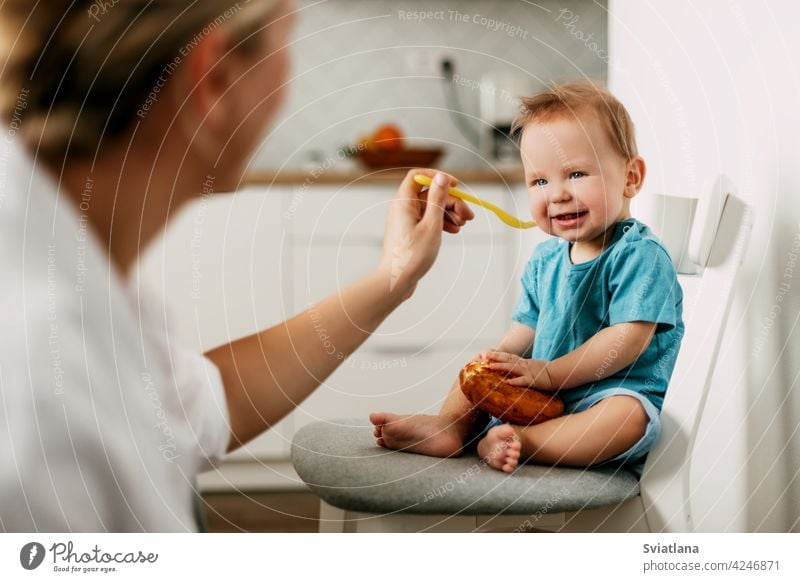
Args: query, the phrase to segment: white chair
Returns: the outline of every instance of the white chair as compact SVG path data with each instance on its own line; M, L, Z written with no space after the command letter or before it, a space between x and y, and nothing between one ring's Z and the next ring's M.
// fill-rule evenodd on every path
M684 294L685 335L661 414L662 436L649 454L641 478L619 467L580 469L526 465L509 475L487 468L474 454L454 459L440 459L381 449L375 445L370 424L364 420L320 422L307 426L296 434L292 447L292 460L299 475L322 499L320 532L488 531L497 530L693 532L690 479L691 456L733 296L735 280L752 223L750 211L724 177L717 178L708 196L700 200L660 196L664 220L654 228L672 253Z

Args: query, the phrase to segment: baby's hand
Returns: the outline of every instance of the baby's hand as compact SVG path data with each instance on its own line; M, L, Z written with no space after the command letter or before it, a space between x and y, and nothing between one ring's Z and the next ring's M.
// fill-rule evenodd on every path
M510 385L530 387L545 391L550 391L554 390L545 361L535 360L522 358L514 354L503 352L491 351L486 354L490 369L506 372L510 377L505 381Z
M480 362L489 362L489 354L495 351L494 347L489 349L483 350L474 356L471 361Z

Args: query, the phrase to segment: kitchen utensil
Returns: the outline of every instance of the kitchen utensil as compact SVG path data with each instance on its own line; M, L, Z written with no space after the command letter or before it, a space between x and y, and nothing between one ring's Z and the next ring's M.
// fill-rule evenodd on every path
M455 197L473 204L481 206L497 215L500 220L511 227L521 229L528 229L536 226L536 221L523 221L511 215L500 208L488 202L455 188L451 187L449 190L449 194ZM422 174L416 174L413 179L419 184L425 186L430 187L432 182L431 178Z

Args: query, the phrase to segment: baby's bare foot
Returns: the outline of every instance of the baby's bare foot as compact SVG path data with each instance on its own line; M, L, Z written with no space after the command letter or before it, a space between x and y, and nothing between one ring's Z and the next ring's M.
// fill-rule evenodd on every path
M464 442L453 424L438 416L424 415L401 415L380 412L370 414L370 420L375 426L374 434L378 445L386 448L406 451L438 457L448 457L460 454Z
M519 463L521 448L521 442L514 429L508 423L490 429L486 435L478 444L477 450L480 457L493 468L510 473L516 468Z

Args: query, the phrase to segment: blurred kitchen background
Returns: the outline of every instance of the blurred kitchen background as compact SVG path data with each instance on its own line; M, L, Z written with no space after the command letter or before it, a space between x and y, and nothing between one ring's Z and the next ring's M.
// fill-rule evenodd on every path
M388 123L400 129L413 147L443 149L433 166L456 173L466 189L526 219L527 197L511 142L493 129L507 127L514 104L504 96L531 93L549 82L588 78L606 83L630 110L648 171L643 191L634 202L633 214L659 230L654 193L703 198L715 176L726 173L753 210L755 222L724 341L693 456L693 517L699 531L800 531L800 396L800 301L795 270L800 249L800 163L800 76L796 30L800 9L794 0L710 0L703 2L468 0L403 1L299 0L294 50L295 60L285 109L266 137L237 193L204 197L178 214L166 236L140 264L146 279L158 282L174 313L176 334L187 345L203 350L282 322L368 271L378 259L386 207L404 172L369 167L339 153ZM458 237L446 236L439 260L411 299L313 395L268 434L231 455L218 471L201 476L213 530L316 531L317 501L290 467L289 448L295 430L318 419L354 417L364 420L370 410L436 411L462 364L503 334L519 292L519 273L542 234L508 228L478 208L475 220Z
M351 0L315 1L298 1L299 13L294 48L295 59L287 106L252 164L258 169L301 168L335 156L342 145L351 144L383 123L395 123L416 145L446 149L439 165L444 168L486 168L494 164L490 150L478 147L477 139L491 135L493 123L510 119L517 105L511 100L522 94L532 94L553 81L587 77L605 83L607 76L607 2L542 0L538 2L467 0L406 1L380 0L361 1ZM445 61L451 63L450 75L441 67ZM495 101L501 118L491 114Z

